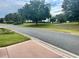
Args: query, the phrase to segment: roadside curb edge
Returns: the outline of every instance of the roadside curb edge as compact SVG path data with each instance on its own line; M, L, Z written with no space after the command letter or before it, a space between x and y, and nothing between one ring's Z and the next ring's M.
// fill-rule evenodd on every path
M67 50L62 49L50 44L43 41L39 39L26 34L24 34L15 30L14 30L10 28L6 28L9 29L15 32L25 36L29 37L35 42L46 48L52 52L53 52L63 57L64 58L79 58L79 56L70 52L66 51Z

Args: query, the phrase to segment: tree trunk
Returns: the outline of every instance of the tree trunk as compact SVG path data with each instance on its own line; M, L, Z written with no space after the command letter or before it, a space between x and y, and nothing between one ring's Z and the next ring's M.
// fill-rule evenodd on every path
M37 26L38 24L38 20L37 19L35 23L36 23Z

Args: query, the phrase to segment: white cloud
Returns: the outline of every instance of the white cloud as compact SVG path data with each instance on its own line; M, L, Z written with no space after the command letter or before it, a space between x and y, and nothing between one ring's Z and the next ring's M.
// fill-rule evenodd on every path
M10 13L17 12L18 9L23 7L23 6L26 2L23 0L0 0L0 17L4 17L6 14Z
M0 17L4 17L6 14L10 13L17 12L18 9L23 7L24 4L30 0L0 0ZM57 14L62 13L61 9L62 11L61 5L63 0L46 0L46 2L51 3L52 7L51 12L52 15L56 15Z
M63 13L62 8L58 9L57 7L56 9L52 9L51 12L50 12L52 16L53 16Z
M53 0L52 9L51 7L51 12L50 12L52 16L54 16L58 14L63 13L62 8L62 4L63 0Z

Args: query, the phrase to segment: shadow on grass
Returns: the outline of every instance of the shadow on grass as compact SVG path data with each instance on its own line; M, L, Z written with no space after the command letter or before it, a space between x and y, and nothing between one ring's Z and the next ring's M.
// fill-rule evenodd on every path
M53 24L47 23L41 23L37 24L37 25L33 23L31 23L23 25L26 27L30 27L39 28L51 28L49 27L53 26Z
M14 32L8 29L2 28L0 28L0 34L13 34Z
M22 26L26 27L39 28L44 28L51 29L55 29L59 30L57 29L62 30L62 29L65 30L70 30L73 31L71 30L78 31L79 31L79 24L77 23L68 23L60 24L56 24L44 23L40 23L37 25L34 23L26 23Z

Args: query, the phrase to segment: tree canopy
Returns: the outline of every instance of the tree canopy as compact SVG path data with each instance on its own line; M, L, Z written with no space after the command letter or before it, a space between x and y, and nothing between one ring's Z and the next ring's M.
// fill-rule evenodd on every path
M66 17L69 21L79 21L79 0L64 0L63 5L62 6L65 13Z
M29 19L36 23L36 25L39 21L46 20L47 17L48 19L51 15L50 14L50 4L46 4L45 1L46 0L31 0L30 3L26 3L26 5L22 8L17 11L21 14L21 15L27 19Z
M5 17L5 21L8 23L19 24L23 22L22 19L21 15L17 13L9 13L11 14L7 14Z

